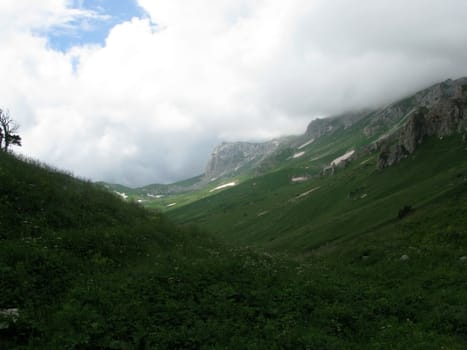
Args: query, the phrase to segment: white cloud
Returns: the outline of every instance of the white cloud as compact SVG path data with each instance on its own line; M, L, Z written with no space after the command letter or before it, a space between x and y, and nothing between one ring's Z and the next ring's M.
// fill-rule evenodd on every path
M0 17L2 20L0 26L2 33L18 30L42 30L54 28L59 29L72 29L78 25L77 21L95 19L104 19L108 16L97 14L96 12L79 8L71 8L67 6L70 2L66 0L43 0L39 1L21 0L5 1L0 3Z
M181 179L201 172L212 147L222 140L255 140L304 131L307 122L314 117L387 102L434 82L467 74L467 4L464 0L428 1L391 1L359 0L351 3L345 0L254 0L156 0L140 0L139 4L148 12L148 18L136 18L112 28L104 46L75 47L64 53L54 51L36 31L72 24L75 19L96 15L89 11L68 8L65 0L25 1L19 0L0 3L0 101L22 125L23 152L86 177L135 184Z

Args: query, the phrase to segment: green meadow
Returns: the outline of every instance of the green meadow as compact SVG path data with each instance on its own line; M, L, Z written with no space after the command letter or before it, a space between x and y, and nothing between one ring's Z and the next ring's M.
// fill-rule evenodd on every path
M0 153L0 291L0 349L394 349L464 349L467 343L467 257L467 147L457 135L443 140L429 139L411 158L383 171L375 169L375 155L371 154L328 177L310 171L310 179L301 183L291 183L291 178L308 170L305 163L246 180L237 186L168 212L168 216L122 200L102 187L36 163L4 153ZM5 310L14 310L15 316L8 315Z

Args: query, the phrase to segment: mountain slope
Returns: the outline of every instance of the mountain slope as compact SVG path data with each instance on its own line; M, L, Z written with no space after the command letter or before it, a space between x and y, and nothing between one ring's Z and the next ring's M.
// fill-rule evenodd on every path
M349 113L329 118L312 120L303 135L285 137L263 143L224 143L216 148L210 158L204 175L182 182L171 185L151 185L137 189L123 189L117 185L108 186L123 196L140 202L149 207L165 211L171 210L217 193L219 189L228 188L253 178L283 169L296 169L300 174L296 178L306 179L321 173L331 174L355 160L371 154L378 154L375 163L378 168L388 167L410 156L426 137L434 136L443 137L456 133L466 133L467 123L467 77L456 80L448 80L421 91L409 97L378 109Z
M273 140L273 141L262 143L249 143L245 142L229 143L224 143L214 149L206 167L205 176L209 181L212 181L222 177L227 177L243 171L254 168L259 164L267 157L277 151L281 143L280 140Z
M265 245L282 249L287 247L307 251L328 241L344 236L364 233L371 229L395 220L400 209L407 205L417 208L445 193L452 188L465 186L467 177L467 146L460 136L452 136L443 140L430 139L409 159L383 171L377 170L375 166L376 155L369 155L332 176L313 176L302 182L296 183L292 180L303 174L300 169L292 168L284 169L246 182L234 188L170 212L169 216L180 223L198 224L203 228L223 237L251 244Z
M409 98L374 111L368 111L312 121L305 134L289 143L289 157L279 159L272 155L257 167L266 174L248 179L234 188L213 196L208 196L185 207L176 207L168 214L179 223L195 223L223 237L246 243L272 247L310 249L323 243L350 234L359 234L389 222L395 218L399 210L405 206L419 207L440 195L452 186L462 185L466 174L467 96L467 78L454 81L450 80L422 91Z
M467 260L467 146L461 128L452 128L444 135L428 133L436 103L426 111L422 110L422 128L408 128L412 114L389 115L373 125L380 112L370 111L311 123L306 134L289 138L282 148L235 176L235 186L227 186L233 178L218 179L194 191L165 197L160 200L184 199L184 207L173 205L169 215L188 227L175 226L162 215L124 201L100 187L0 151L0 348L5 349L293 349L465 349L467 342L467 294L464 283ZM423 135L423 142L385 168L376 167L383 152L401 148L407 135ZM200 177L179 184L186 189L200 182ZM214 238L191 226L196 223L215 234ZM462 125L464 113L448 114ZM438 99L449 107L452 96ZM388 133L398 137L381 142ZM407 102L401 101L390 108L400 108ZM397 122L385 124L386 119L393 116ZM367 125L381 128L365 132Z
M467 195L466 186L454 186L428 205L419 208L401 221L373 233L332 242L295 262L288 256L221 244L198 231L178 229L163 218L126 203L86 182L0 153L0 192L2 196L2 232L0 250L0 348L5 349L169 349L177 348L272 349L324 348L329 349L408 349L465 349L467 318L465 286ZM15 211L19 209L27 220L43 226L27 231L27 223L19 224Z

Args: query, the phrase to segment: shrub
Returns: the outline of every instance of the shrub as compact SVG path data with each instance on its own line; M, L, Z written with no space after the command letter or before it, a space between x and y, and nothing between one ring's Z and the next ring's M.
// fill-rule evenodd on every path
M402 219L406 217L408 215L413 211L412 207L409 205L405 205L399 210L398 215L398 219Z

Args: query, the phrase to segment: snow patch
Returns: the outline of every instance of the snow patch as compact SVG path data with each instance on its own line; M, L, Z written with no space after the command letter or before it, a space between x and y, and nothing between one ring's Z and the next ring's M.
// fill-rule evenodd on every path
M305 154L305 151L303 151L301 152L295 153L293 156L294 159L301 157Z
M215 188L210 190L209 192L213 192L218 190L230 187L236 186L238 184L235 182L229 182L231 183L224 184L219 186Z
M175 201L174 203L168 204L167 207L172 207L176 205L177 204Z
M305 176L302 176L298 177L294 177L290 180L294 183L298 183L307 181L309 178Z
M155 195L148 193L147 192L147 197L159 199L164 197L164 195Z
M355 152L355 150L352 150L335 159L331 162L331 166L336 166L340 164L342 162L350 158Z
M265 215L269 213L269 211L264 211L259 213L258 212L257 216L260 217Z
M129 196L125 193L123 193L116 191L114 191L115 193L121 197L126 200L128 197Z
M304 197L310 194L315 191L319 190L320 188L321 187L316 187L314 188L313 188L297 196L296 198L292 199L293 200L299 199Z
M314 138L312 139L298 147L297 149L299 149L299 150L311 144L316 140Z

